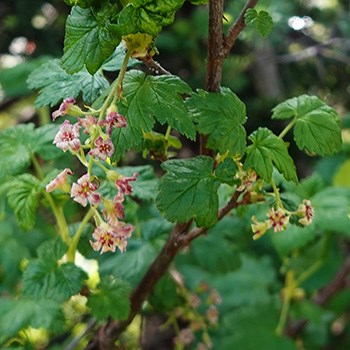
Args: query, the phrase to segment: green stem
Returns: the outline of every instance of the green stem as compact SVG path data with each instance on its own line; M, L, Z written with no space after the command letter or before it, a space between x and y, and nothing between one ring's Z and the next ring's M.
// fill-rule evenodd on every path
M67 260L70 262L74 262L75 258L75 254L77 249L78 242L79 242L81 235L85 227L91 218L94 214L94 210L90 209L86 214L80 224L71 241L67 254Z
M297 121L297 117L294 117L294 118L282 131L279 135L278 137L282 139L283 139L284 136L293 128Z
M121 97L119 95L119 91L117 90L121 90L122 82L124 78L127 68L128 62L130 58L131 54L127 51L124 58L122 65L117 78L113 84L112 83L112 88L104 103L101 108L98 120L101 121L105 116L106 111L111 104L113 100L115 101L117 97Z
M50 206L55 217L56 222L63 241L68 244L69 244L70 240L69 231L68 232L68 227L63 210L62 206L57 206L52 197L48 192L44 191L43 192L43 193ZM32 162L35 170L39 179L41 180L45 179L39 163L37 159L34 154L32 157Z
M272 178L270 183L273 189L274 194L275 196L276 202L279 208L284 208L284 207L279 194L279 190L276 185L273 179Z
M165 140L169 141L168 140L171 132L171 127L169 126L168 125L165 136Z
M276 329L276 333L278 336L282 336L286 325L287 320L290 307L291 300L296 287L296 285L294 277L294 271L291 270L286 273L285 290L284 297L279 321Z

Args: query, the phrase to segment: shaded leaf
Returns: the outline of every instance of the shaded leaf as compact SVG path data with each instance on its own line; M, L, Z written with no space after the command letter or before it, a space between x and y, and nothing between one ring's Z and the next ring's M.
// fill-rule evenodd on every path
M212 174L214 160L204 156L199 156L193 159L177 160L171 160L163 163L162 167L166 172L160 182L159 192L156 198L156 204L158 208L169 221L174 222L185 222L191 219L195 220L198 226L204 226L209 227L216 223L217 219L218 205L218 197L217 193L220 183Z
M246 133L243 125L246 120L246 109L244 104L229 88L222 88L220 92L207 92L202 90L198 90L194 93L186 100L186 104L192 116L197 123L197 131L205 135L209 135L208 140L207 147L214 150L219 151L222 155L228 151L234 155L242 155L245 149L246 141Z
M274 164L280 173L282 173L287 180L297 181L296 169L293 160L288 153L288 149L282 139L273 134L268 128L260 128L248 137L252 141L252 145L248 146L246 151L247 155L244 165L246 169L250 168L254 169L261 178L267 182L270 182L272 176L273 166Z

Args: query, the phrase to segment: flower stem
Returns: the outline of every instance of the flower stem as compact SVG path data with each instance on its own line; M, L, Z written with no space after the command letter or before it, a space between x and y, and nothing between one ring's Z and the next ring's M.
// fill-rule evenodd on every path
M291 300L296 287L296 282L294 278L294 272L293 270L289 270L286 275L284 292L283 298L283 302L280 316L278 324L276 329L276 333L278 336L282 336L285 328L288 316Z
M270 183L271 185L275 196L276 202L279 208L284 208L283 204L280 197L279 190L276 185L273 179L272 178Z
M283 139L284 136L293 128L297 121L297 117L294 117L290 123L285 127L279 135L278 137L282 139Z
M51 208L55 218L62 239L66 244L70 244L70 239L67 222L64 214L63 209L61 206L57 206L52 197L48 192L44 191L43 192L43 193ZM34 154L32 157L32 162L38 178L41 180L45 179L40 166L40 164Z
M75 258L76 249L82 233L85 227L93 215L95 210L91 209L86 213L86 214L75 233L71 241L67 254L67 260L70 262L74 262Z
M124 58L122 65L117 78L112 85L112 88L104 103L101 108L98 120L101 121L105 116L106 111L113 101L115 101L117 97L120 98L120 93L122 85L122 82L124 78L126 72L129 59L130 59L131 53L127 51Z

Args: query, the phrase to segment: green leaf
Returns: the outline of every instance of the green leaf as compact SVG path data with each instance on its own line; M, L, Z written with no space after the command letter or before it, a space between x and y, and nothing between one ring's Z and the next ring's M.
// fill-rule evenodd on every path
M83 70L84 64L90 74L96 73L106 59L112 54L119 43L121 38L115 24L110 23L115 11L104 11L100 14L95 12L90 8L84 9L74 5L70 14L67 19L66 28L66 34L64 44L64 54L62 58L63 67L70 73L74 73Z
M254 306L238 308L235 312L229 312L224 315L217 334L213 336L213 348L223 350L239 349L250 350L255 350L258 344L259 350L295 350L296 348L292 340L286 337L276 335L276 326L278 323L280 309L271 301ZM233 329L240 330L233 333Z
M287 180L297 182L297 178L295 166L292 158L289 156L287 147L283 140L276 136L268 128L260 128L250 135L249 138L252 142L252 145L248 146L246 151L247 155L244 165L246 169L250 168L254 169L261 178L267 182L270 182L272 175L273 165L282 173Z
M38 259L31 261L24 272L23 277L23 295L36 300L44 299L46 298L60 302L67 300L71 296L79 292L83 285L84 281L87 277L86 273L72 263L58 263L58 261L67 250L67 247L58 238L47 242L38 248Z
M302 95L288 100L281 103L274 108L272 118L275 119L286 119L294 117L295 126L294 129L294 138L299 149L305 149L310 152L323 156L332 154L340 150L341 144L341 129L339 123L339 117L335 110L315 96Z
M35 107L40 107L48 105L52 106L56 105L64 99L68 97L77 97L82 92L84 102L91 103L110 85L104 77L100 71L99 71L92 75L84 68L80 71L72 75L67 73L58 59L54 59L47 62L32 72L27 81L29 88L39 90L39 95L35 102Z
M23 171L30 165L32 152L27 146L29 137L33 132L34 128L34 124L22 124L14 127L8 128L0 133L0 146L1 150L0 167L0 178L4 177L8 174L13 175L17 174Z
M119 29L123 35L134 33L145 33L156 37L164 26L169 25L174 21L176 10L183 6L184 0L152 0L154 1L133 0L126 6L121 11L118 18Z
M219 164L215 170L215 174L219 181L223 183L226 183L232 186L236 181L234 178L238 169L237 168L236 164L234 162L231 158L226 158L223 162L219 163Z
M315 225L322 230L341 233L347 236L350 236L350 220L349 216L350 200L350 189L346 188L329 187L311 197L311 201L315 211L314 218Z
M258 12L254 9L248 9L245 14L245 23L247 24L251 24L255 23L256 28L259 34L264 38L265 38L269 35L271 31L273 26L273 22L272 18L268 12L263 10L262 10Z
M129 314L130 310L130 302L129 298L130 288L129 284L121 280L103 280L100 284L98 290L89 296L87 303L87 306L90 307L93 315L97 320L101 321L106 320L109 316L115 320L123 320L127 318Z
M190 98L186 100L186 104L192 116L197 123L197 131L205 135L209 135L208 140L207 147L218 151L224 155L227 151L234 155L243 155L246 144L246 133L243 125L246 120L246 109L244 104L229 88L222 88L220 92L208 92L201 90L197 90L197 93L193 93Z
M126 149L141 145L143 133L151 131L156 120L163 124L167 123L170 126L191 139L195 139L195 129L192 121L188 115L182 97L183 94L189 94L192 90L186 83L176 76L146 76L142 71L131 70L126 75L123 84L123 96L126 102L121 103L119 106L120 113L126 116L128 123L127 128L116 129L113 131L112 140L116 147L115 158L119 159Z
M102 70L107 71L111 71L115 72L120 70L125 56L125 45L122 43L120 43L115 50L111 56L106 60L102 66ZM128 62L128 67L133 67L140 64L142 63L138 60L133 58L130 58Z
M191 219L195 220L198 226L203 226L208 227L213 225L217 222L218 204L218 197L217 193L220 183L212 174L214 162L211 158L203 156L199 156L193 159L177 160L171 160L163 163L162 168L167 172L160 181L159 192L156 198L156 205L163 215L171 222L185 222Z
M30 229L34 226L35 222L37 209L39 204L39 197L42 186L40 182L37 178L30 174L22 174L15 178L6 185L8 189L7 194L8 202L11 208L13 209L20 227L26 230Z
M14 336L21 330L29 326L36 328L43 327L47 329L57 329L63 318L60 306L60 304L52 300L47 299L40 300L20 299L16 300L12 299L0 298L0 312L1 316L0 321L0 342L3 342L9 338Z

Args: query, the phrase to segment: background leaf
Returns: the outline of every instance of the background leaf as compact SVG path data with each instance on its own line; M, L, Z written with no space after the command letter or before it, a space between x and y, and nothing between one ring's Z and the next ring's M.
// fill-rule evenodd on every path
M85 103L92 103L109 85L108 81L104 78L100 70L92 75L84 68L80 71L72 75L66 72L58 59L53 59L45 63L30 74L27 81L29 88L39 90L39 95L35 101L35 105L37 108L48 105L53 106L58 104L64 99L68 97L77 97L81 93Z
M7 194L8 201L10 206L13 210L15 214L20 227L26 230L30 229L34 226L35 222L37 209L39 205L39 197L41 190L42 186L40 182L37 178L30 174L23 174L18 176L8 183L7 186L8 189Z
M129 314L130 308L130 299L129 301L130 286L126 283L121 280L102 281L99 286L98 290L89 296L87 306L91 308L92 313L96 319L101 321L111 317L116 320L123 320L127 318Z
M162 168L167 172L163 177L160 182L159 192L156 198L156 203L158 208L169 221L174 222L185 222L191 219L195 220L198 226L204 226L209 227L216 223L217 219L218 205L218 197L217 193L220 183L212 174L214 160L204 156L199 156L193 159L177 160L171 160L163 163Z
M222 155L228 151L233 155L243 155L246 143L246 133L243 125L246 120L246 109L244 104L229 88L222 88L220 92L210 93L202 90L198 90L194 93L186 100L186 104L192 116L197 123L197 131L205 135L209 135L208 139L207 148L219 151Z

